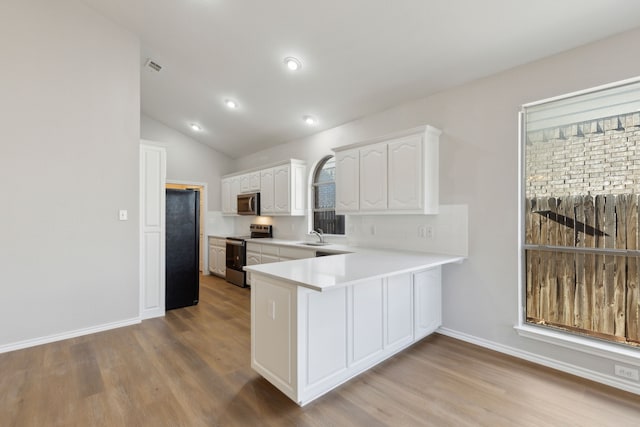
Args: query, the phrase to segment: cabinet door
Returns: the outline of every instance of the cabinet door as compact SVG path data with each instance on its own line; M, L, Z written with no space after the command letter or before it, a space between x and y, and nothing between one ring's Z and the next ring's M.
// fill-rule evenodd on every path
M230 207L231 205L230 213L237 213L237 196L240 191L240 181L238 177L234 177L230 179Z
M289 191L290 193L288 197L291 203L289 213L292 215L305 215L306 199L306 166L299 164L291 164L290 179Z
M290 211L290 166L287 165L275 167L273 170L274 176L274 213L286 213Z
M385 349L400 347L407 345L413 341L413 286L412 275L409 273L388 277L385 289L386 318L385 343Z
M222 276L226 276L226 249L225 247L219 248L221 247L217 248L216 247L217 269L218 273Z
M259 252L251 252L247 251L246 256L246 262L247 266L258 265L261 263L261 256ZM246 276L246 280L247 284L251 284L251 273L247 272Z
M420 339L435 331L442 324L441 305L441 266L436 268L414 273L414 304L415 309L414 340Z
M250 176L249 174L245 174L238 177L239 181L239 191L242 193L249 192L250 190Z
M231 200L231 179L228 178L221 181L221 197L222 213L232 213Z
M341 151L337 152L335 157L336 165L335 177L336 183L336 210L345 212L350 211L355 211L359 210L359 149L353 149L351 150Z
M266 214L274 212L274 172L272 168L261 171L260 176L260 192L261 214Z
M414 135L393 141L388 144L388 205L389 209L421 209L423 205L423 196L422 139L422 135Z
M256 171L258 172L253 172L249 174L248 173L249 181L249 190L252 191L258 191L260 190L261 182L261 175L260 171Z
M383 350L383 284L381 279L374 279L353 285L351 322L353 330L352 341L352 365L357 364L373 357Z
M216 247L212 245L209 245L208 262L209 260L209 269L210 273L214 274L218 274L218 268L217 270L218 264L216 251Z
M383 210L387 208L387 143L382 143L360 148L360 210L364 211L369 210Z

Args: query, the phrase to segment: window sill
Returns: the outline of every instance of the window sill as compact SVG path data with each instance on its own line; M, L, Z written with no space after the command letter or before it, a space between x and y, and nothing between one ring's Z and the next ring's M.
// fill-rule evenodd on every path
M517 325L514 328L520 336L552 344L593 355L625 363L636 364L640 363L640 348L627 348L622 345L611 343L598 339L585 337L565 332L549 329L545 327L525 324L527 325Z

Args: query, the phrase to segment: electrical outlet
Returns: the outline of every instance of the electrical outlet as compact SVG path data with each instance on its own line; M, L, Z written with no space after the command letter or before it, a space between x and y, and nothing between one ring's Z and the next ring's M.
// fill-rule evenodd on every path
M421 238L426 238L426 227L422 226L419 226L418 229L418 237Z
M640 381L639 371L636 369L624 366L618 365L614 365L614 369L615 375L624 378L637 381Z
M426 226L425 229L425 238L428 239L432 239L434 236L434 231L432 226Z

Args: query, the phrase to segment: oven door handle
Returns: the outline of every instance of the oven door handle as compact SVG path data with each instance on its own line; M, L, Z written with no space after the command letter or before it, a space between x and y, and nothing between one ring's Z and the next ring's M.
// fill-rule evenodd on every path
M244 246L245 244L245 242L244 241L240 241L226 240L226 244L228 245L239 246Z

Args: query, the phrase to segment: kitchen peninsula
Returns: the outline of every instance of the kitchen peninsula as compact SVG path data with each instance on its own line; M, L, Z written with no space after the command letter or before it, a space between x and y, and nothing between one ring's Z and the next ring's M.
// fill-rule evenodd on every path
M464 257L411 252L406 252L353 248L354 253L303 259L244 267L251 275L251 362L254 369L290 398L302 406L430 334L441 325L441 266L448 263L461 262Z

